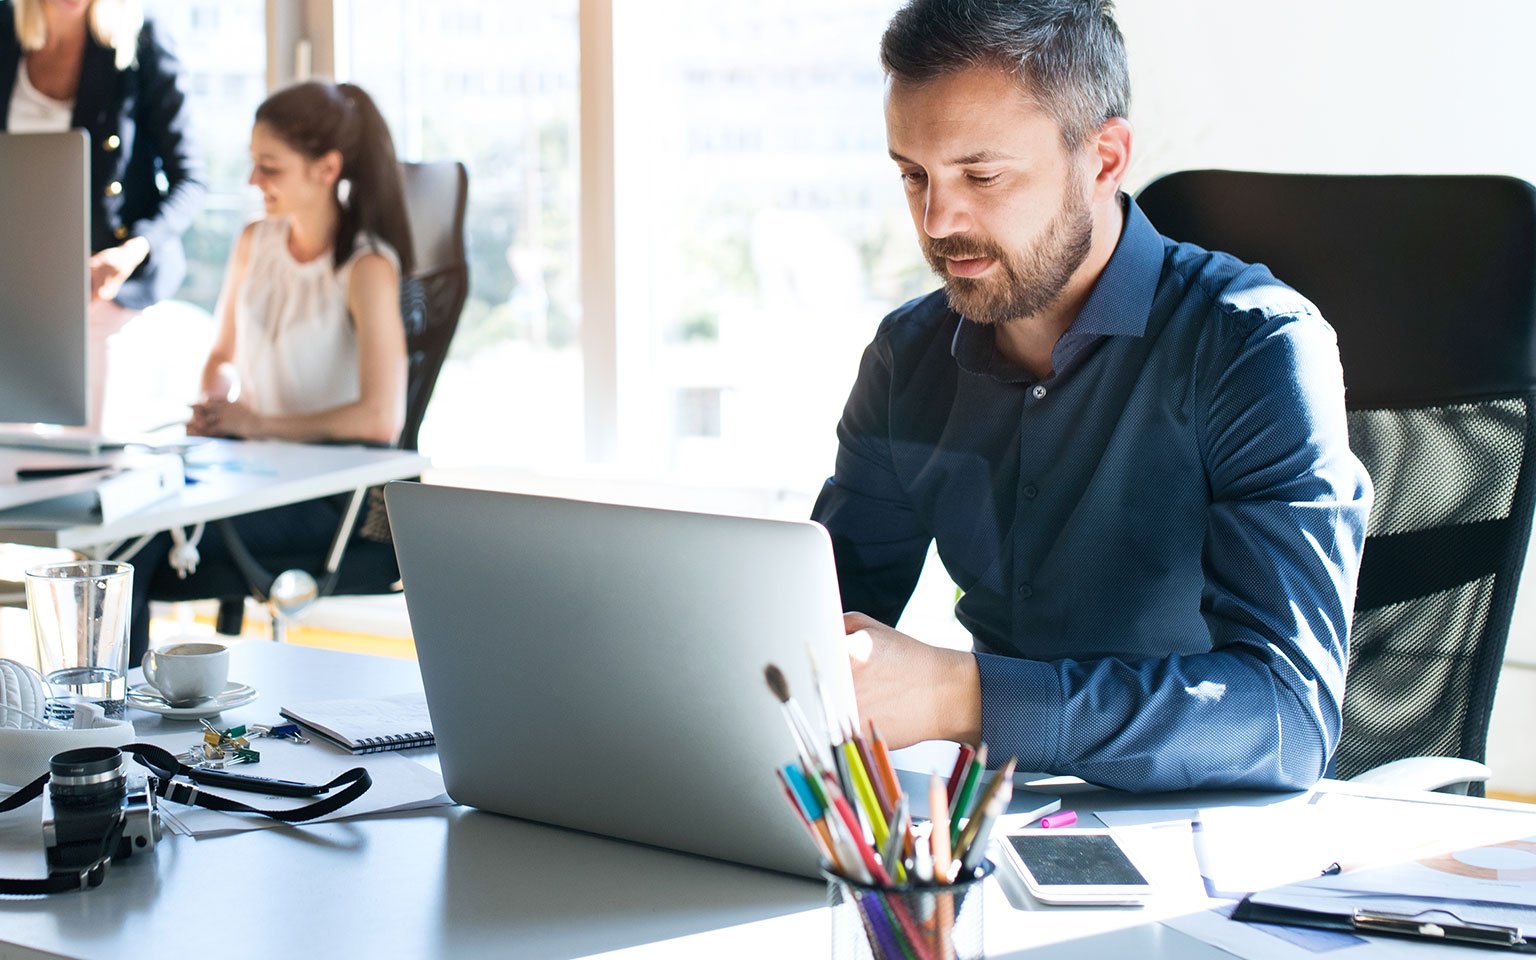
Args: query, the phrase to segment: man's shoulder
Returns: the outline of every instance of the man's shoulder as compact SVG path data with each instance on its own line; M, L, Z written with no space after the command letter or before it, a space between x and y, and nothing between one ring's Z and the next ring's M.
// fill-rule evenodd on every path
M1200 298L1208 308L1208 315L1257 326L1282 318L1321 318L1321 312L1306 296L1280 280L1263 263L1250 263L1221 251L1210 251L1193 244L1168 241L1165 251L1165 267L1185 288L1186 296Z

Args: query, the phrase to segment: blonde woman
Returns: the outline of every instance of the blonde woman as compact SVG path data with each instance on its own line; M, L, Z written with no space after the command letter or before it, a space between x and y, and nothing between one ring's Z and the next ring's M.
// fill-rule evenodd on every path
M178 62L136 0L0 0L0 132L31 133L84 129L90 137L91 203L91 420L100 424L106 338L146 307L175 293L186 272L180 237L203 200L204 174L189 137L186 101Z

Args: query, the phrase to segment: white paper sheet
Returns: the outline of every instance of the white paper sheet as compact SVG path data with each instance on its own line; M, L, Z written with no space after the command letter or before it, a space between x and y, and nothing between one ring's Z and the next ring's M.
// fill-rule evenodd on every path
M439 772L409 758L410 751L361 755L352 755L318 742L299 744L279 739L260 739L251 742L261 755L260 763L229 768L233 771L268 778L323 784L352 767L365 767L372 778L372 787L358 799L339 810L310 822L326 822L371 813L399 811L453 803L446 793ZM161 810L166 827L176 833L202 838L276 826L278 821L252 814L225 813L162 801ZM200 791L218 794L263 809L290 809L304 806L324 796L305 798L270 796L198 785ZM177 754L201 741L196 731L142 739Z

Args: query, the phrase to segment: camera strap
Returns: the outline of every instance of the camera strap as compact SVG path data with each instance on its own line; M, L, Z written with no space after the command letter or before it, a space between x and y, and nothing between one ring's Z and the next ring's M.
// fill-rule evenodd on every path
M166 750L153 744L135 743L120 747L154 774L153 789L159 797L178 803L224 812L251 813L288 823L308 821L336 811L364 794L373 785L368 771L361 767L350 768L323 786L326 791L337 791L322 799L296 808L272 810L261 809L217 794L205 792L195 785L174 779L193 770ZM39 895L98 886L102 880L122 837L123 825L120 819L103 837L101 853L90 866L80 870L54 874L42 879L20 879L0 878L0 895L18 896ZM51 776L45 773L0 802L0 813L16 809L41 796Z
M345 785L345 788L315 802L291 809L265 810L216 794L204 792L195 785L173 779L190 772L192 768L182 763L166 749L149 744L138 743L125 745L121 749L155 774L157 781L155 792L162 798L178 803L224 812L253 813L283 822L294 823L315 819L338 810L359 797L371 787L371 777L365 768L355 767L344 772L323 786L327 792Z
M26 879L0 878L0 895L17 896L34 896L94 887L100 884L122 837L123 823L119 818L103 836L101 849L90 865L78 871L51 873L48 877ZM16 809L41 796L51 774L45 773L0 802L0 813Z

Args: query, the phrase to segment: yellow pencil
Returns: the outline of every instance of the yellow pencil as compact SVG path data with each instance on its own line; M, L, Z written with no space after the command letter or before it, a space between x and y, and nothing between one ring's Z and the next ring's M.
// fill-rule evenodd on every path
M883 849L888 836L888 828L868 775L859 756L856 747L850 740L842 744L859 805L863 808L872 829L876 849Z

